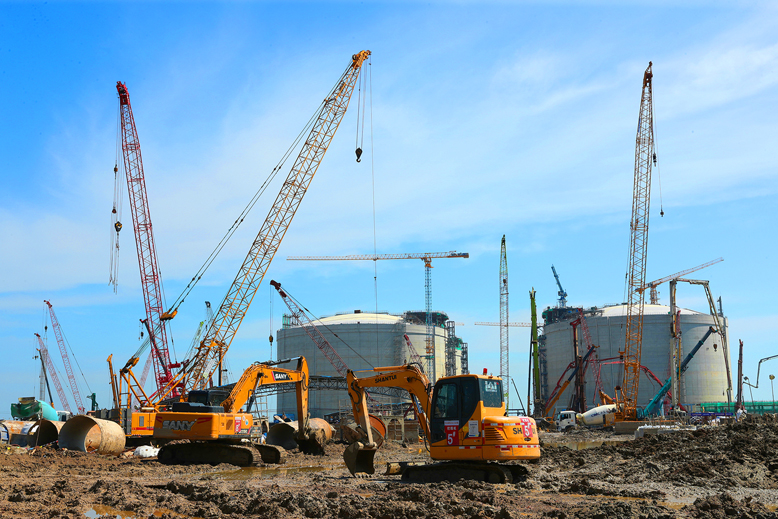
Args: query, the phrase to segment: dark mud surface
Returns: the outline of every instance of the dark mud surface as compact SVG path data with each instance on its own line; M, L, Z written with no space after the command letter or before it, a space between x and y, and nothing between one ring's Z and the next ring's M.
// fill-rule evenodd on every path
M242 469L229 465L164 466L153 460L115 458L43 448L29 453L0 455L0 518L31 517L244 518L423 518L476 517L499 518L535 517L596 519L615 518L778 518L778 421L773 419L751 420L743 423L630 441L600 433L581 432L565 435L565 441L604 445L579 451L550 445L553 435L545 436L541 462L526 465L530 473L523 481L499 485L470 481L422 484L402 483L397 476L350 477L341 460L344 444L329 444L326 456L308 456L290 451L287 465ZM376 467L383 467L386 461L426 460L424 449L388 444L376 455Z

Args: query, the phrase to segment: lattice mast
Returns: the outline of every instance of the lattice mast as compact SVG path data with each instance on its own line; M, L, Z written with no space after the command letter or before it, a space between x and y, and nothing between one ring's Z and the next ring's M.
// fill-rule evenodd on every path
M431 271L432 267L430 258L422 258L425 264L425 326L426 324L425 345L427 364L426 372L430 374L432 381L436 380L435 338L434 333L434 328L432 320L432 284Z
M164 303L161 285L161 276L158 263L147 194L139 139L130 102L129 94L126 85L118 81L116 87L119 95L123 160L132 216L147 323L150 335L151 352L157 389L165 387L173 377L173 369L180 365L171 363L168 347L166 328L163 321L164 311ZM172 395L178 395L175 388Z
M208 329L194 357L177 379L182 379L186 391L201 388L209 381L228 350L267 270L345 114L364 61L369 57L370 51L365 50L353 55L350 63L322 104L307 138L238 273ZM170 386L158 396L164 398Z
M57 318L50 302L46 300L45 302L48 307L53 330L59 347L71 389L79 414L85 414L85 410L72 368L63 335Z
M539 354L538 324L536 300L536 293L533 287L529 293L530 300L531 314L530 352L532 361L533 398L527 400L533 402L533 416L538 417L543 416L544 411L541 396L540 371Z
M52 362L47 348L40 335L35 333L39 343L39 350L46 363L49 374L57 392L63 409L68 412L72 412L67 400L66 396L58 377L54 366Z
M637 291L646 285L646 271L652 162L656 160L654 145L652 89L652 65L650 61L643 78L641 100L636 139L632 211L630 223L630 242L627 296L627 312L625 342L625 348L622 354L624 361L624 378L622 388L623 405L616 419L637 419L637 401L641 360L642 336L644 309L644 295Z
M509 367L509 306L507 254L506 250L505 235L503 235L501 242L500 264L499 271L500 317L500 377L502 378L506 396L506 406L508 406L510 392Z

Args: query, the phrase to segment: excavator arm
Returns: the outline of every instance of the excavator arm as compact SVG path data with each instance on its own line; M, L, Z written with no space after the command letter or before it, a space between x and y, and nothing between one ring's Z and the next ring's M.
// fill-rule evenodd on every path
M255 397L256 392L259 387L268 385L294 383L296 388L298 424L297 441L307 452L319 452L323 450L324 438L314 438L310 427L309 404L309 366L304 356L294 358L262 363L256 362L247 368L225 401L221 403L225 413L238 413L244 405ZM274 366L298 360L296 369L283 369ZM244 412L249 412L248 405Z
M361 378L357 378L353 371L349 370L347 374L347 385L355 421L363 431L366 436L366 442L356 442L347 448L344 454L344 459L348 468L352 474L359 472L374 473L373 459L377 449L377 445L374 441L368 415L366 388L377 387L395 387L407 390L420 404L416 407L419 423L423 430L425 436L429 439L429 422L428 418L432 395L431 386L429 380L420 367L413 365L374 368L375 375Z

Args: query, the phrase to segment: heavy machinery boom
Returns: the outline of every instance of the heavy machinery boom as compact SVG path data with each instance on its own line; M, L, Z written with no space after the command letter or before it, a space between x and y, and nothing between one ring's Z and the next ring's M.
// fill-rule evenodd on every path
M657 414L659 406L671 387L672 377L669 377L660 389L644 409L638 411L638 418L642 419ZM707 339L715 330L710 326L708 330L683 361L679 371L681 375L687 370L689 362L691 361Z
M70 413L71 409L69 405L53 364L51 360L46 346L39 334L35 333L39 343L40 348L39 349L48 369L51 379L54 384L60 400L63 409Z
M69 356L60 325L53 309L52 305L48 300L44 300L49 310L52 326L58 344L72 392L79 414L85 414L85 410L70 362Z
M155 374L157 392L166 386L173 377L173 369L181 365L171 362L167 341L167 333L164 321L168 316L164 312L164 296L161 285L161 277L153 233L140 144L126 84L119 81L116 86L119 97L122 145L122 154L129 196L139 264L141 283L151 346L151 356ZM172 388L172 395L178 395L178 388Z
M204 387L211 378L226 353L271 262L327 150L346 111L363 63L371 53L366 50L353 55L351 62L324 101L308 136L302 148L227 294L193 357L161 394L159 398L164 398L180 383L187 392Z
M641 357L644 308L644 296L639 290L646 285L646 271L652 162L657 160L654 150L652 87L652 63L650 62L643 75L641 100L636 139L632 210L630 224L630 243L627 296L627 307L625 345L623 353L624 363L624 378L622 388L623 406L616 415L617 420L635 420L637 412L637 402Z

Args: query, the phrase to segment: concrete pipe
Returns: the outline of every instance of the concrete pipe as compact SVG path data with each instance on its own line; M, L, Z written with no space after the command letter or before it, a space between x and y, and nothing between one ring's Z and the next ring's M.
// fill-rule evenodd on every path
M59 435L59 447L84 452L95 452L105 455L117 455L123 452L125 445L125 434L120 425L111 421L99 419L84 415L78 415L67 421L61 429Z
M0 423L0 444L7 444L25 446L27 441L26 434L35 423L34 421L19 421L7 420Z
M334 434L334 428L325 420L321 418L311 418L309 423L312 431L322 430L324 435L324 440L327 442L331 441Z
M60 421L54 421L43 419L36 422L32 428L27 432L27 445L33 447L46 445L57 441L59 437L59 433L66 422Z
M319 418L313 418L309 420L311 432L309 441L302 443L296 439L299 426L297 421L277 423L271 426L267 434L266 441L267 445L273 445L282 447L287 450L291 450L299 446L303 452L319 454L323 452L324 445L332 439L334 431L330 424L324 420Z

